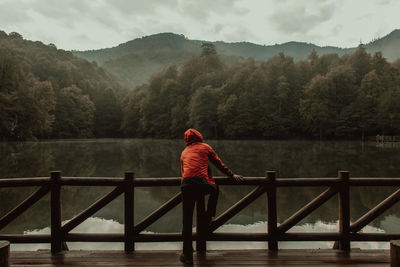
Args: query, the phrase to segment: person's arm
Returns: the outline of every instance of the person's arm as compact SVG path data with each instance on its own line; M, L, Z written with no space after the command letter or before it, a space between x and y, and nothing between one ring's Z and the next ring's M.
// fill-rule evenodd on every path
M182 155L184 153L182 152L180 159L181 175L183 179L184 173L184 168L183 165L184 167Z
M181 158L180 162L181 166L181 174L182 178L183 176L184 172L183 174L184 171L183 166L183 162Z
M216 153L211 147L210 149L209 160L222 172L228 175L229 177L233 178L237 181L241 181L243 180L243 176L235 174L227 167L226 167Z

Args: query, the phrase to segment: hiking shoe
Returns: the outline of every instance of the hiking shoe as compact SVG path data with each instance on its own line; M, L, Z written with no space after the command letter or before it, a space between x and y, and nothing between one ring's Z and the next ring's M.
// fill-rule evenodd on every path
M182 253L180 256L180 261L185 264L192 265L193 265L193 256L188 256Z

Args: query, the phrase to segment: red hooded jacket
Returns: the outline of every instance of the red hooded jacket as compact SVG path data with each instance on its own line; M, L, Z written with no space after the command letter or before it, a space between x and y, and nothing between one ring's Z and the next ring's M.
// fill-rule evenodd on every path
M205 143L203 143L203 139L201 134L197 130L193 129L188 129L184 134L184 139L186 143L186 148L182 152L180 160L181 162L181 166L182 180L189 177L199 177L205 179L209 183L215 185L215 182L212 175L211 170L209 166L209 160L220 170L232 178L233 174L222 162L212 147Z

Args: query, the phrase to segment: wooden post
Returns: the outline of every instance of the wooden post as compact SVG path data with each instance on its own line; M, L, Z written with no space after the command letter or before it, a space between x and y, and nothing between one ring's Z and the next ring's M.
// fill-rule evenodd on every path
M339 171L338 176L341 182L339 192L339 231L342 236L340 243L339 248L344 251L350 251L350 242L349 238L350 228L350 212L349 189L349 171Z
M125 206L124 220L125 238L125 252L130 252L134 251L135 247L134 242L134 182L133 184L134 178L134 172L125 172L125 192L124 196Z
M276 172L274 171L267 171L266 173L267 185L267 207L268 211L267 215L268 225L267 224L269 237L268 244L269 251L270 250L278 250L278 244L276 239L277 227L277 220L276 197L276 184L275 186Z
M196 251L202 252L206 252L206 240L207 230L208 226L206 225L205 208L205 199L204 194L197 199L196 204L196 231L197 235L196 246Z
M390 243L390 266L392 267L396 267L400 266L400 240L391 240Z
M3 267L9 267L10 265L9 261L10 247L10 243L7 241L0 241L0 266Z
M61 176L61 171L52 171L51 174L51 253L59 253L62 249L61 221L61 199L60 195L61 191L61 186L60 182Z

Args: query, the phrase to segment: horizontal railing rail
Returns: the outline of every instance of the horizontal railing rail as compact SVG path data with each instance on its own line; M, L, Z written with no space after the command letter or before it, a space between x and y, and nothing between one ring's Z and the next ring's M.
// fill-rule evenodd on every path
M197 228L193 238L196 242L198 250L206 250L206 241L253 241L268 242L268 248L272 250L278 249L278 241L335 241L334 249L350 250L350 241L387 241L400 238L400 233L366 233L360 232L363 228L392 206L400 201L400 188L354 222L350 222L350 187L368 186L389 186L396 187L400 186L400 178L350 178L347 171L340 171L337 178L276 178L275 172L267 172L266 177L248 177L242 182L238 183L233 178L219 177L215 178L217 184L223 186L256 186L253 190L213 220L208 227L204 222L204 198L197 202ZM0 234L0 239L9 241L13 243L51 243L51 250L55 253L67 248L66 242L125 242L125 251L134 251L135 242L165 242L182 241L181 233L141 233L147 228L182 202L182 196L180 191L160 207L139 222L134 226L134 201L135 187L149 187L180 186L181 179L177 177L153 178L134 178L133 172L126 172L124 177L62 177L60 172L51 172L51 177L25 178L10 178L0 179L0 188L19 187L39 187L36 191L0 218L0 230L4 229L9 224L47 194L50 193L51 201L50 213L51 217L51 233L26 235L18 234ZM124 233L70 233L76 227L120 195L124 195ZM114 187L111 191L88 207L66 223L62 224L61 218L61 190L62 186L95 186ZM263 195L266 196L267 229L261 233L237 233L215 232L221 226L250 204ZM287 232L303 219L335 195L338 195L338 210L339 232ZM327 187L324 191L280 224L277 223L277 197L276 190L280 187Z
M124 183L124 178L96 177L63 177L59 180L61 185L74 186L116 186ZM273 186L284 187L288 186L292 187L299 186L330 186L340 182L340 178L277 178ZM0 188L7 187L26 187L46 185L51 183L51 178L41 177L39 178L0 178ZM349 178L349 186L400 186L400 178L368 178L358 177L356 178ZM176 186L180 185L181 178L177 177L162 177L158 178L134 178L134 187ZM269 186L264 177L246 177L244 181L239 183L236 182L230 178L224 177L215 177L216 183L219 185L233 185L237 186L248 185L264 185Z

